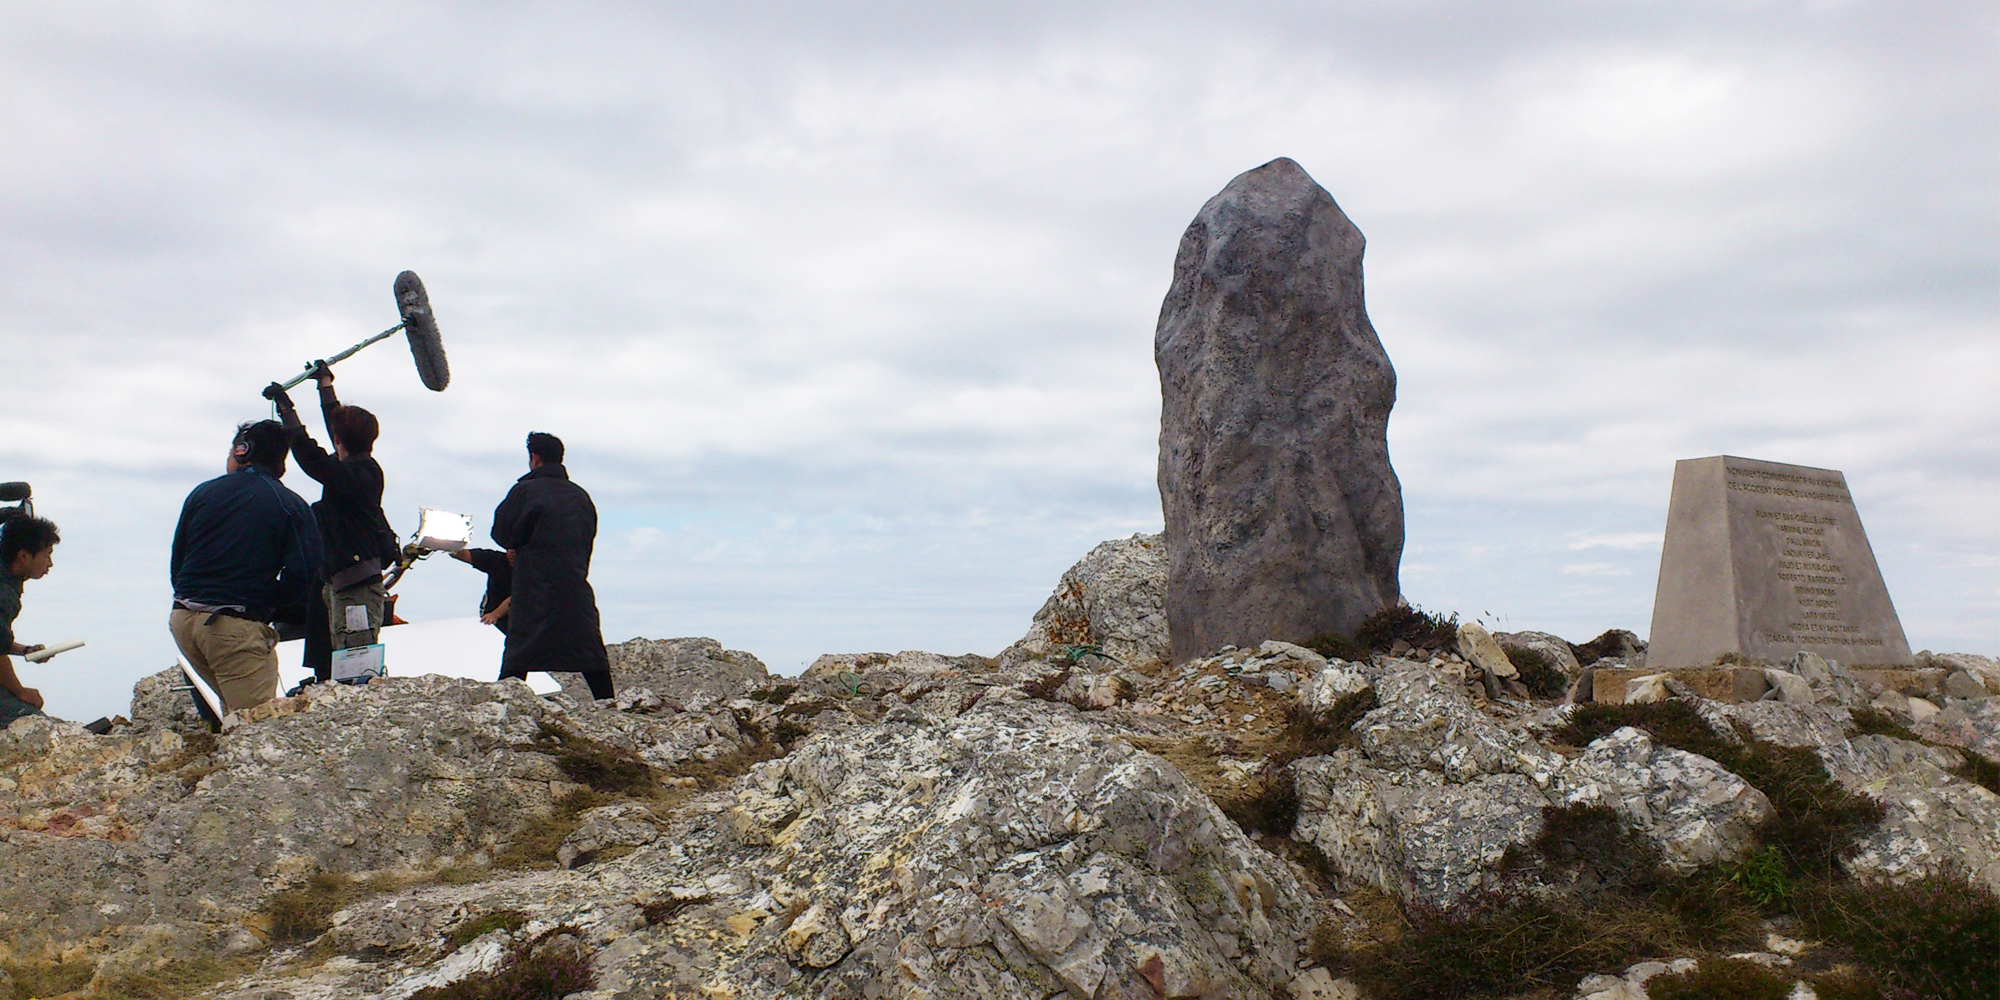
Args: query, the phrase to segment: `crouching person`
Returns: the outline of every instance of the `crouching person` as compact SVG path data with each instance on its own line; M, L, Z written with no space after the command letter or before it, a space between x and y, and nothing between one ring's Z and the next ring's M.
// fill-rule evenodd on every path
M55 524L40 518L25 517L9 521L0 530L0 729L25 716L43 714L44 699L37 689L26 687L17 676L12 657L42 650L42 645L24 645L15 639L13 625L22 608L23 589L25 581L42 579L53 566L53 548L60 540Z
M173 540L171 562L174 604L169 627L189 665L221 696L225 713L251 707L276 697L279 685L273 621L303 621L306 605L317 588L323 555L320 536L311 510L301 498L281 484L291 435L278 421L267 420L240 426L233 441L222 476L197 486L187 498Z

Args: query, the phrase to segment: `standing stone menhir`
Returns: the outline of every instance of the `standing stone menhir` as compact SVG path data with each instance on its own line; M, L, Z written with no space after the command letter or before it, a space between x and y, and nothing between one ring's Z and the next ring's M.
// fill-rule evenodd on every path
M1327 192L1290 159L1280 158L1237 177L1201 209L1182 238L1156 333L1155 349L1163 396L1158 481L1163 503L1169 572L1165 605L1172 659L1177 663L1227 644L1254 645L1267 639L1301 642L1332 632L1351 633L1366 616L1400 600L1398 572L1404 538L1401 493L1386 450L1386 424L1395 396L1395 372L1364 310L1362 268L1364 239Z
M1707 664L1728 653L1759 662L1778 662L1804 651L1856 665L1904 666L1915 662L1841 472L1723 456L1678 461L1676 465L1648 649L1648 668L1669 668Z

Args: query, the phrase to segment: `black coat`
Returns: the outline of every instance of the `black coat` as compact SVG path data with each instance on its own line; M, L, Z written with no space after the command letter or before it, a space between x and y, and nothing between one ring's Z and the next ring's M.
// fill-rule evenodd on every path
M515 552L509 620L501 676L522 676L528 671L609 672L609 666L593 592L587 579L598 518L589 494L569 481L562 465L542 465L521 478L495 511L491 535L496 544Z

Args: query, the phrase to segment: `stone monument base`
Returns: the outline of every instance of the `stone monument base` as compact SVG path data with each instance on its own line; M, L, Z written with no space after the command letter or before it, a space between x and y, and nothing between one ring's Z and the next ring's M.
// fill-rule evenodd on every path
M1670 677L1701 696L1718 702L1735 703L1760 700L1769 688L1762 667L1750 666L1718 665L1664 670L1653 668L1608 668L1596 670L1593 675L1592 700L1599 703L1620 704L1625 702L1627 682L1635 678L1662 675Z
M1627 682L1636 678L1665 675L1682 684L1700 696L1719 702L1736 703L1760 700L1771 688L1764 676L1765 665L1718 665L1669 669L1630 667L1596 669L1593 673L1590 700L1600 703L1621 704L1625 702ZM1933 698L1941 691L1946 670L1935 668L1854 668L1851 672L1866 688L1898 691L1906 696Z

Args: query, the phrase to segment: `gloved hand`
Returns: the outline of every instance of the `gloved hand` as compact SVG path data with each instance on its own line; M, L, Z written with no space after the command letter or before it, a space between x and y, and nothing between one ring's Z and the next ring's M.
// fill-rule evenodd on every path
M275 404L279 414L279 419L286 429L295 436L306 432L303 423L298 415L294 404L281 384L274 381L263 390L263 395Z

